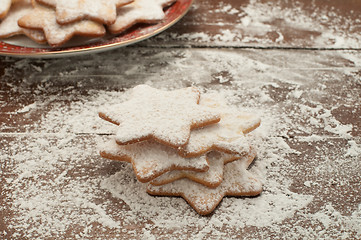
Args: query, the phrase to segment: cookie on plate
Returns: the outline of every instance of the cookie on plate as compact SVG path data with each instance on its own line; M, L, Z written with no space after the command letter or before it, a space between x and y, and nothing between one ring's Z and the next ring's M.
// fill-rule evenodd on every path
M0 24L0 38L6 38L14 36L23 34L27 36L33 40L38 43L46 43L46 39L45 36L41 30L35 30L27 29L23 28L18 25L18 20L24 16L30 13L33 9L30 0L18 0L15 2L13 2L7 15Z
M2 0L0 4L0 19L4 18L7 14L10 8L12 1L13 0Z
M134 0L37 0L38 2L55 8L56 10L56 19L59 24L67 24L86 19L96 21L103 24L111 24L115 22L116 18L116 14L117 8L130 3Z
M19 19L18 23L20 27L33 30L42 30L44 33L47 41L49 45L53 47L57 47L62 45L69 40L75 35L85 36L90 37L100 37L104 35L106 31L103 25L93 21L85 20L65 25L59 25L56 21L55 11L48 7L38 4L34 3L34 8L31 12Z
M117 14L116 21L112 24L108 26L109 31L114 34L118 34L124 31L134 25L138 23L156 23L165 18L163 8L169 6L177 0L135 0L134 2L118 9Z

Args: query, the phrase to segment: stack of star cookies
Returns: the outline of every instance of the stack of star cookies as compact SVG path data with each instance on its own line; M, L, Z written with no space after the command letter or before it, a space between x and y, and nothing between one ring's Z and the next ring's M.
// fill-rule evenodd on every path
M200 96L199 90L193 87L169 91L158 90L145 85L139 85L131 90L129 100L119 104L103 108L99 112L100 117L118 126L115 138L101 146L100 153L102 157L109 159L129 162L132 166L137 179L143 183L147 183L147 192L152 195L175 196L181 196L200 214L205 215L211 213L217 206L224 196L256 196L262 191L262 186L259 180L247 170L256 155L254 148L247 141L245 134L258 127L260 123L259 118L249 114L239 112L239 110L228 106L210 94Z
M47 43L53 47L58 47L70 40L73 36L78 35L87 37L98 38L104 36L108 30L111 34L120 34L132 26L138 23L156 23L165 18L164 8L172 4L177 0L1 0L0 7L0 38L6 38L21 34L28 36L31 39L38 43Z

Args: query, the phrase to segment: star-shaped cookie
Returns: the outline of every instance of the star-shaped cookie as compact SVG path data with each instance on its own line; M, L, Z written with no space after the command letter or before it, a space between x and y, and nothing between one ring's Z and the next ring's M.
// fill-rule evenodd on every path
M179 149L179 154L185 157L192 157L200 155L212 150L216 150L222 152L243 155L249 151L249 145L247 140L244 135L244 132L248 132L258 127L260 123L260 119L249 114L242 113L237 110L225 105L224 105L210 97L203 94L199 105L203 105L213 109L220 113L221 119L219 123L192 131L190 137L188 144Z
M118 125L118 129L115 138L117 143L121 145L152 139L175 148L185 145L188 141L191 129L201 127L218 122L220 119L220 115L206 107L198 105L200 94L198 90L193 87L171 91L165 91L152 88L146 85L139 85L133 88L131 99L123 103L104 108L99 111L99 116L104 119Z
M221 96L217 94L207 93L208 94L203 94L201 99L200 104L214 109L221 112L221 113L225 118L223 124L227 126L232 128L235 132L246 134L252 131L260 126L261 120L259 117L253 114L242 111L235 107L228 105L226 99Z
M34 10L28 14L19 19L18 23L20 27L26 28L28 29L43 30L49 45L55 47L59 46L63 44L70 39L75 35L87 36L92 37L99 37L105 35L105 29L103 25L93 21L85 20L65 25L59 25L56 21L55 13L53 9L43 6L39 4L34 4Z
M92 20L108 25L114 23L116 19L116 15L117 8L130 3L134 0L36 0L40 3L56 8L56 19L59 24L66 24L74 22L85 19Z
M7 14L10 8L12 1L13 0L2 0L0 4L0 19L4 18Z
M126 145L119 145L114 142L116 141L111 141L101 146L100 155L105 158L115 160L123 161L132 163L134 171L139 181L144 183L152 180L164 173L173 170L207 171L209 167L206 156L202 156L194 158L190 158L186 159L179 156L175 149L162 145L156 142L145 141L138 143Z
M187 179L183 179L161 186L155 186L148 183L147 192L152 195L171 196L180 196L184 198L199 214L204 215L210 214L217 206L225 196L255 196L260 194L262 190L262 185L253 174L246 170L246 163L241 161L236 161L226 165L225 168L224 179L220 186L213 189Z
M38 30L32 30L26 29L19 27L18 22L19 19L28 14L33 10L30 0L18 0L12 4L8 13L4 19L0 24L0 38L6 38L21 34L27 35L30 38L39 43L45 43L46 41L45 37L42 31Z
M231 128L234 126L226 126L224 123L226 116L221 114L221 120L219 123L206 127L198 129L193 130L190 135L189 142L183 147L179 149L179 154L185 157L192 157L200 155L212 150L216 150L221 152L244 155L249 149L249 145L247 140L242 132L238 133Z
M165 15L163 9L164 7L169 6L177 0L135 0L134 2L118 9L116 21L112 24L108 26L109 31L115 34L120 33L137 23L155 23L163 19L164 19Z
M187 178L193 181L204 185L211 188L215 188L219 186L223 180L224 165L235 160L240 161L246 162L247 167L251 164L254 159L256 155L255 149L251 148L250 152L244 156L229 154L213 151L207 154L207 158L209 163L209 170L206 172L200 172L188 171L176 170L165 173L150 182L153 185L158 186L170 183L180 179Z

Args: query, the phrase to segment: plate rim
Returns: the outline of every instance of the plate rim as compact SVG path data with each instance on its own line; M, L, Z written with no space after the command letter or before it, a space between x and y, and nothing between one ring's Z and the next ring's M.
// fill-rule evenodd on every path
M52 50L49 48L50 51L21 52L16 52L3 51L2 44L6 43L5 44L5 46L14 46L31 50L32 49L44 49L42 48L27 47L15 45L8 43L3 42L5 41L0 40L0 56L20 57L37 58L52 58L75 55L77 56L80 55L93 53L97 53L105 51L112 50L116 48L124 47L129 45L134 44L152 37L164 31L172 26L176 23L187 14L194 1L195 0L177 0L173 5L178 3L181 4L187 4L181 13L172 20L164 25L150 32L140 36L130 39L108 43L104 43L104 44L97 42L88 45L90 46L82 49L82 45L78 46L75 46L58 50ZM155 26L163 23L161 22L154 25ZM115 38L119 36L114 36Z

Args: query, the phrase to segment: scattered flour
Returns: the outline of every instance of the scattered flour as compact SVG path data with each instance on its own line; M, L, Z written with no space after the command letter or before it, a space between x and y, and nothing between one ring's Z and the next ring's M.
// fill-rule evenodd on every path
M28 105L24 107L23 108L18 110L17 113L24 113L28 112L32 109L33 109L37 107L36 103L35 103Z
M258 45L273 47L301 47L342 48L359 48L361 45L359 31L348 26L359 26L359 22L354 12L350 11L346 16L340 14L336 8L327 7L319 8L313 1L304 6L298 1L286 2L289 7L285 7L285 1L263 1L253 0L235 5L225 1L219 1L216 10L212 9L209 10L210 14L215 14L215 20L203 19L199 16L197 19L202 20L208 24L218 26L225 26L232 25L232 31L219 28L219 34L199 32L176 34L177 33L164 34L157 37L166 39L171 38L176 40L197 42L200 44L209 44L210 40L214 45L235 46L260 46ZM199 22L191 19L185 23L191 25L198 26Z
M30 239L63 238L67 234L76 239L88 239L95 236L108 239L126 237L130 238L153 239L162 234L167 239L175 239L186 235L189 239L216 238L257 238L270 239L273 235L289 238L360 238L360 205L346 214L330 199L319 199L316 191L333 191L331 179L329 185L321 185L330 175L350 165L355 172L359 168L360 144L352 135L353 124L343 123L333 114L334 103L319 105L319 98L328 92L323 87L314 85L314 76L301 68L309 62L296 62L301 66L294 66L285 59L285 67L273 67L272 62L277 60L278 53L270 51L267 57L259 56L256 51L245 51L240 54L234 51L192 50L159 50L146 54L142 62L138 64L137 54L133 54L134 49L124 50L118 54L91 56L74 67L65 59L39 62L40 71L27 70L26 65L31 60L19 60L10 68L6 69L5 77L17 71L29 71L28 78L13 91L24 91L35 83L40 94L35 93L34 101L13 114L36 114L38 108L42 109L40 118L25 129L28 133L1 133L0 138L1 153L0 158L0 171L5 174L0 178L2 195L5 199L0 201L0 207L7 225L0 235L4 238ZM106 104L115 104L125 100L128 95L122 91L102 90L93 79L83 79L85 74L89 75L89 61L98 66L103 81L114 77L123 90L143 82L158 88L173 89L195 84L205 92L212 92L223 96L231 104L260 116L262 120L261 127L246 136L257 149L258 158L249 170L259 176L264 186L264 192L257 198L225 198L211 216L201 218L182 198L153 197L146 194L144 185L137 182L127 163L112 162L99 157L96 145L108 139L117 128L97 117L97 109ZM312 161L307 178L292 178L292 174L298 174L294 159L308 160L307 153L296 150L295 143L315 146L322 161ZM335 150L335 156L322 157L329 148L317 149L319 142L336 140L346 141L348 147L343 154ZM75 87L51 86L53 82L69 81ZM346 84L337 72L326 81L338 81ZM352 183L349 179L336 179L336 184L343 186ZM140 73L150 65L155 72L146 76ZM323 77L329 73L321 64L318 73ZM307 59L309 53L299 52L293 56ZM184 78L184 71L194 71L189 80ZM55 68L59 69L60 76L48 76ZM95 85L84 93L82 88L84 84ZM310 59L317 64L327 56L327 52L319 59ZM14 212L14 216L7 216L5 206ZM50 98L43 100L42 91L47 91ZM170 77L180 81L169 81ZM161 68L154 63L162 63ZM334 98L344 97L335 94Z

